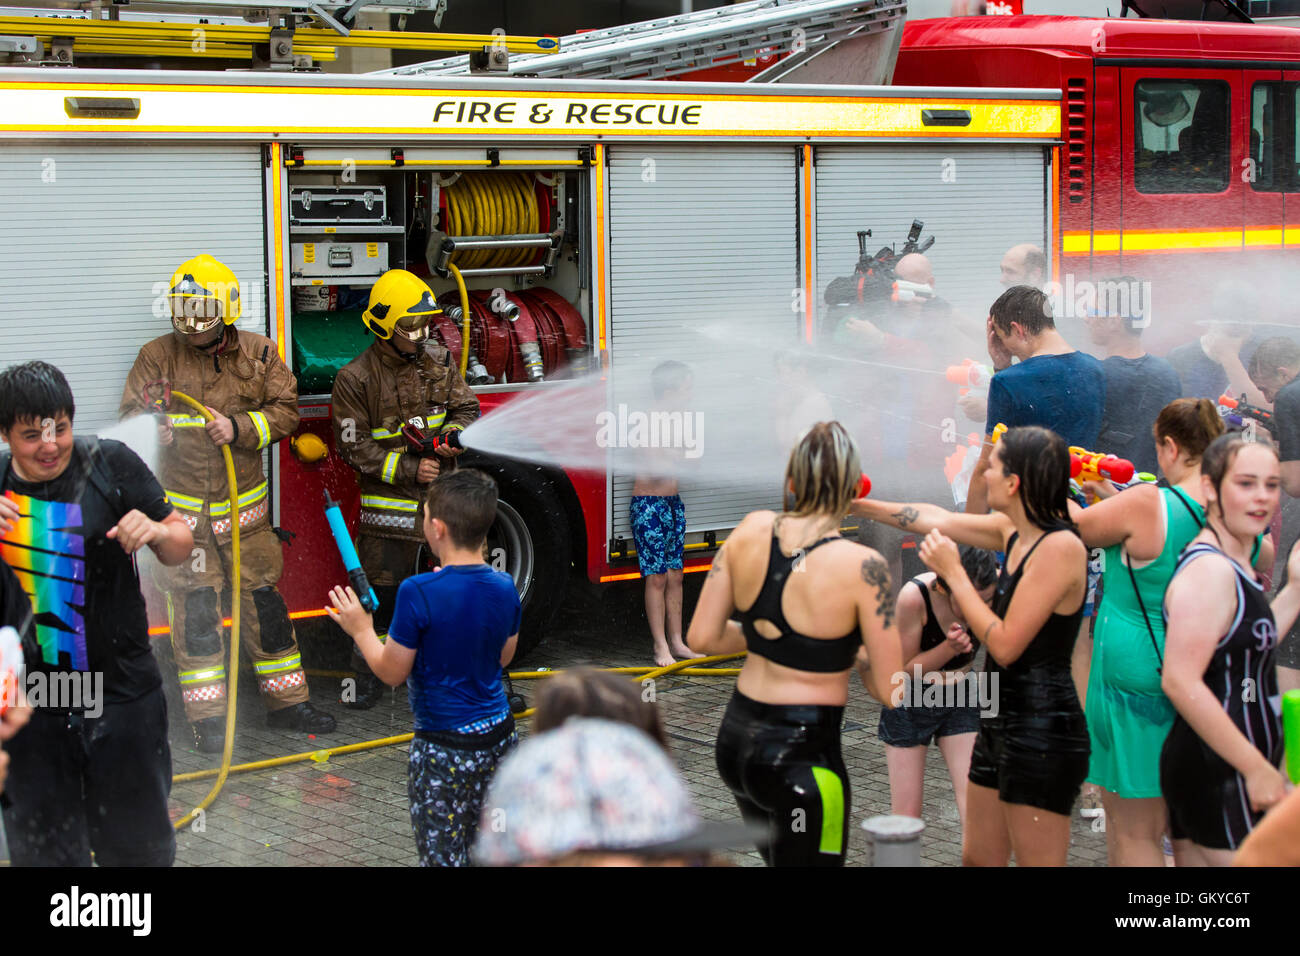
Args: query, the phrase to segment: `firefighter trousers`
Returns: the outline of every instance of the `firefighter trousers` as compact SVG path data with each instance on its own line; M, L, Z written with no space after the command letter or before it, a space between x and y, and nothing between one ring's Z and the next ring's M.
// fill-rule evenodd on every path
M200 520L194 531L194 554L178 567L156 566L156 584L166 593L172 641L186 715L190 721L225 715L227 678L223 634L223 594L228 589L233 562L230 542L218 543L208 521ZM307 701L308 689L295 634L285 604L276 586L284 568L281 542L269 525L241 533L240 632L245 654L250 661L269 712ZM234 654L230 666L238 666Z
M397 590L403 580L417 572L417 563L421 549L428 547L423 541L382 538L360 533L355 540L358 557L379 602L379 609L372 615L376 634L385 635L392 620ZM353 643L351 665L358 674L367 675L372 673L359 651Z

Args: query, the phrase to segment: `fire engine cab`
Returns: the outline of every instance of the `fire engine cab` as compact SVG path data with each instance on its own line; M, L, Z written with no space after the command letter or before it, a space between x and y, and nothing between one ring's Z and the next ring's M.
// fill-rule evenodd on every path
M1216 283L1226 276L1241 277L1263 293L1259 308L1277 321L1295 321L1296 299L1282 284L1300 249L1300 29L1262 24L1138 19L1091 19L1039 16L1005 16L912 21L906 25L894 77L895 84L1051 87L1062 93L1064 147L1051 190L1060 211L1052 244L1059 272L1079 281L1125 275L1152 282L1153 320L1145 337L1154 352L1191 339L1199 303L1209 303Z

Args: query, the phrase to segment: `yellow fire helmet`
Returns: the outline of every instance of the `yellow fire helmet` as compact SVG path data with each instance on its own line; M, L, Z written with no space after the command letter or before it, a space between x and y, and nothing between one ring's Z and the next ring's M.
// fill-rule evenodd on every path
M390 339L395 331L409 341L419 343L427 337L430 319L441 312L428 285L409 271L394 268L383 274L372 288L368 307L362 315L362 320L367 329L382 339Z
M208 254L201 254L183 263L171 277L168 294L173 326L177 332L189 335L202 334L214 328L218 322L233 324L241 315L241 306L239 284L234 272L226 265Z
M328 453L327 445L316 435L311 433L304 433L294 438L290 442L292 449L298 458L305 463L313 463L324 459Z

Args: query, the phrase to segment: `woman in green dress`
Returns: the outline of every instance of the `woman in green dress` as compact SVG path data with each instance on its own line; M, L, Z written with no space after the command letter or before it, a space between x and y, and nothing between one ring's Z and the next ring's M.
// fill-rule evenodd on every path
M1111 866L1164 866L1162 840L1168 821L1159 778L1159 757L1176 712L1161 688L1165 633L1161 610L1164 594L1179 555L1206 523L1199 461L1204 450L1225 429L1213 402L1183 397L1163 408L1154 427L1159 466L1170 487L1140 484L1115 494L1113 486L1088 488L1111 496L1085 509L1071 509L1087 547L1105 549L1102 597L1097 617L1085 709L1092 748L1087 781L1101 787L1106 820L1108 859ZM1271 543L1256 548L1255 563L1272 564Z

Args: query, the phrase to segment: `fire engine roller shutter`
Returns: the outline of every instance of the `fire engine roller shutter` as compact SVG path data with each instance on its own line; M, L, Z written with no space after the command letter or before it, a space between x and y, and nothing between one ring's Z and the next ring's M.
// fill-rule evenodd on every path
M229 144L6 144L0 150L0 202L6 213L0 220L0 325L5 365L39 358L60 367L67 376L77 401L76 431L89 434L115 422L124 382L141 346L170 330L169 317L154 315L154 301L180 262L206 251L230 266L240 281L243 313L238 326L266 334L262 165L258 146Z
M798 317L792 309L792 291L798 284L797 166L795 148L745 145L745 146L611 147L609 177L611 367L615 370L614 406L625 401L632 409L644 407L649 395L649 381L629 381L617 373L621 362L647 374L655 363L673 358L701 368L710 351L726 347L726 341L693 332L715 318L741 324L764 337L786 336L795 343ZM779 504L772 484L747 488L695 480L681 482L688 532L734 527L746 512ZM614 474L612 532L630 539L629 509L633 475ZM723 431L735 432L734 424L709 417L706 408L702 446L706 460ZM768 414L757 386L750 382L755 427L761 428ZM771 368L754 369L754 376L771 378ZM706 393L716 385L695 388Z
M828 283L835 277L850 275L858 256L856 232L871 228L868 253L890 244L900 249L914 218L924 221L924 236L935 235L935 244L925 253L933 265L937 293L977 318L986 316L988 307L1000 293L1000 259L1011 246L1028 242L1046 249L1045 188L1045 153L1042 146L968 146L958 143L934 146L924 145L817 147L815 154L815 189L817 278L816 291L819 303Z

